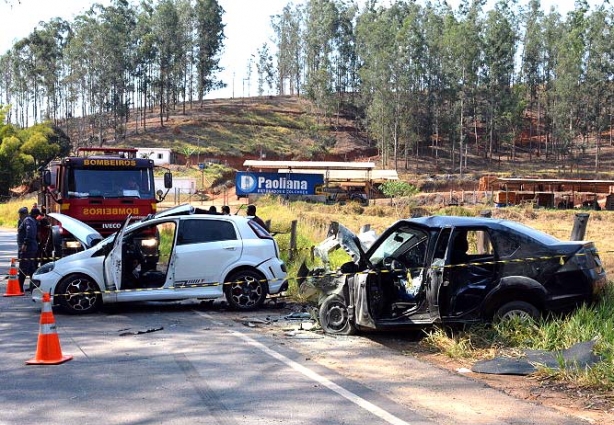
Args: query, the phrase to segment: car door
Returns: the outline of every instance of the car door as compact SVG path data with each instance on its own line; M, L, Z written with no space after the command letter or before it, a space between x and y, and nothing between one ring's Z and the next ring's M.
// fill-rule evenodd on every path
M181 288L182 291L193 290L201 296L210 296L216 293L221 296L223 292L223 281L226 274L241 257L243 246L235 225L232 220L228 220L221 217L193 218L185 218L180 221L174 260L174 282L175 288Z
M464 318L477 317L481 314L478 310L487 293L497 280L498 271L496 254L490 233L486 228L474 227L476 228L465 228L461 230L456 229L452 237L449 263L454 265L449 272L448 298L445 310L441 310L442 316L453 318Z
M126 228L131 219L131 215L128 215L125 222L115 236L112 248L106 256L103 264L106 288L110 290L121 290L122 260L122 250L123 240Z
M445 298L447 293L449 266L446 262L446 254L450 240L451 228L444 228L440 231L436 241L431 262L426 271L426 276L425 287L429 313L432 322L436 322L441 319L440 308L441 303L445 302Z
M349 306L353 306L355 324L362 328L371 329L375 329L376 325L371 312L372 304L372 297L369 296L369 285L373 283L373 279L378 279L379 276L368 273L359 273L348 277L347 278L348 288L350 297Z

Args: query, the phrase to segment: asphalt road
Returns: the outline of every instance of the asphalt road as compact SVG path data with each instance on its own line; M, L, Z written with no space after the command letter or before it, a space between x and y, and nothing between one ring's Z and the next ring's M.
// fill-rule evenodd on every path
M478 424L580 424L584 422L527 402L516 400L475 381L437 369L359 337L337 339L321 336L316 339L286 339L244 324L236 313L195 302L126 305L92 315L72 316L56 312L54 316L63 353L74 355L73 360L54 366L24 365L35 354L39 329L40 307L26 297L0 297L0 424L184 424L193 423L216 424ZM15 245L13 236L0 232L0 248L4 271L9 267L3 254ZM4 293L7 280L2 280L0 291Z

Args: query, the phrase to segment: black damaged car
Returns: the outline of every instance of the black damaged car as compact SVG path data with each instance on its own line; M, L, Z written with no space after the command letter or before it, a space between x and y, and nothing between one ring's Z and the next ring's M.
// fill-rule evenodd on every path
M444 216L400 220L391 226L367 248L356 235L338 223L331 223L328 238L315 249L326 262L328 253L341 245L353 259L331 274L325 269L312 271L309 282L321 291L318 314L320 323L325 332L333 334L351 334L358 330L379 330L408 328L439 324L467 324L517 316L536 319L549 313L568 311L583 303L592 302L606 285L606 274L593 241L564 241L519 223L502 219Z

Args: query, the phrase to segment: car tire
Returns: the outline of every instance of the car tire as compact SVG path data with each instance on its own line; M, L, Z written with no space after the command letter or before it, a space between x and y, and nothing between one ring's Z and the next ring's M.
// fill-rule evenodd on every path
M236 310L252 310L262 306L267 296L267 281L260 273L250 270L244 270L235 273L229 276L225 283L225 295L230 307Z
M351 335L356 333L356 328L350 320L348 309L342 297L335 294L326 298L319 307L318 314L320 325L325 333L336 335Z
M68 314L86 314L93 313L99 310L102 304L102 299L100 289L96 282L91 278L82 274L74 274L67 277L60 282L54 295L58 297L58 303Z
M536 322L540 317L540 311L534 305L524 301L513 301L504 304L498 308L494 316L495 321L509 320L515 317L530 319Z

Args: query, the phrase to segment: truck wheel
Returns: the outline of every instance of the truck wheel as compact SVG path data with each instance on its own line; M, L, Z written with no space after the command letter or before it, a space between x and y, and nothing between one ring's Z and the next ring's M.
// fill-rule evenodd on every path
M527 302L521 301L513 301L504 304L497 310L494 316L494 320L497 321L507 320L515 318L525 319L529 319L536 322L540 317L540 311L533 305Z
M102 299L100 289L94 280L85 275L79 274L67 276L58 286L55 294L59 299L58 304L67 312L71 314L87 314L92 313L98 310L102 304Z
M343 298L338 295L334 294L325 299L319 307L318 314L320 325L324 331L329 334L342 335L351 335L356 333L356 328L350 320L348 310Z

